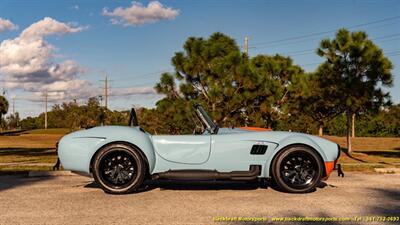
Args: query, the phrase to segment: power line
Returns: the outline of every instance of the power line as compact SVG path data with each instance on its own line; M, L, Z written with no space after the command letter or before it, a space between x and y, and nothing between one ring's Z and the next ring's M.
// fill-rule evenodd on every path
M394 33L396 34L387 35L375 38L374 39L373 37L374 41L383 39L387 39L387 38L400 36L400 33Z
M389 52L384 55L391 56L392 56L400 54L400 50L396 50L396 51Z
M337 31L338 28L330 30L327 31L317 32L304 35L290 37L282 39L275 40L269 41L260 42L256 43L253 45L251 46L263 45L267 44L283 42L293 40L302 39L315 36L327 34ZM372 21L365 23L355 25L346 27L348 28L348 29L360 27L380 23L387 21L395 20L400 19L400 16L393 16L395 17L390 17L378 20Z
M113 80L118 81L122 81L131 80L146 76L155 75L159 75L161 73L170 72L173 70L169 69L163 69L161 70L160 70L152 72L142 74L134 76L135 77L120 78L116 78Z
M145 82L141 82L139 83L135 82L134 86L130 85L131 86L112 86L108 87L111 89L112 88L129 88L136 87L140 87L147 84L155 84L154 81L147 81Z
M252 46L249 48L259 49L276 47L286 45L290 45L295 44L302 43L315 40L319 40L323 37L319 36L318 37L305 39L304 40L300 40L288 42L284 41L287 43L269 44L263 44L256 47L257 46ZM398 22L393 23L385 24L378 26L374 26L368 29L378 28L382 28L381 27L393 24L398 24Z
M269 47L267 48L281 47L279 46L290 45L295 44L302 43L310 41L320 40L323 38L321 37L317 37L313 38L302 40L295 41L283 43L271 45L263 46L254 47L256 46L250 47L248 48L252 49L263 49ZM390 39L388 40L380 40L380 42L385 42L395 40L397 39Z
M387 39L379 41L378 43L382 43L387 42L399 40L400 38L394 38L390 39Z
M387 35L374 38L370 39L375 42L379 43L387 41L386 39L389 38L393 37L400 36L400 33L396 33L396 34ZM304 49L306 50L301 50L292 52L282 53L283 54L300 53L308 53L306 54L312 53L316 50L314 49ZM400 40L400 38L393 38L395 39L390 39L391 41L396 40ZM297 54L300 55L304 55L302 54Z
M290 52L282 53L280 54L285 55L295 56L311 54L315 52L315 49L306 49L302 50L294 51ZM372 41L379 43L384 41L381 40L393 37L400 36L400 33L396 33L396 34L387 35L376 38L373 38ZM400 40L400 38L396 38L394 39L390 39L393 40ZM376 41L377 40L379 41Z
M400 50L394 50L396 51L392 51L385 53L385 56L395 56L400 55ZM303 67L307 66L318 65L322 63L323 63L323 61L321 62L317 62L311 63L301 64L297 65Z

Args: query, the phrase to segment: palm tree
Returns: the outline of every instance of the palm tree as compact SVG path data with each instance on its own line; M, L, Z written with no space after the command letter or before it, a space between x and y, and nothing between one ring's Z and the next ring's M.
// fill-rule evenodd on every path
M6 114L8 110L9 104L6 98L5 97L0 95L0 130L2 130L2 115L5 115Z

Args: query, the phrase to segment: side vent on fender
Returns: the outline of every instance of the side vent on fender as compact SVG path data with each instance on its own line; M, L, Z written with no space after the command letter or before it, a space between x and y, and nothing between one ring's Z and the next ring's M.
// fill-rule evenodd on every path
M257 155L261 155L265 154L266 151L268 146L266 145L253 145L251 150L250 154Z

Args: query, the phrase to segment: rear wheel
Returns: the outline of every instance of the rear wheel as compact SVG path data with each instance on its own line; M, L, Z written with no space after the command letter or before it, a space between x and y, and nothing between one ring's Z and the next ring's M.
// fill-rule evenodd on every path
M105 192L113 194L124 194L138 189L144 180L146 172L146 165L138 149L124 144L113 144L105 147L95 156L93 166L93 176L95 180Z
M319 156L315 151L308 147L304 146L294 146L280 152L274 160L272 166L272 175L274 180L281 190L293 193L304 193L309 192L315 189L316 185L320 182L322 176L323 166L321 160Z

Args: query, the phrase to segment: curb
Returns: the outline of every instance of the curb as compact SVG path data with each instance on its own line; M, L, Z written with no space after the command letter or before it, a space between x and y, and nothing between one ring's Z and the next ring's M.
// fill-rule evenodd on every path
M28 177L47 177L64 176L73 176L77 175L75 174L70 171L29 171L28 173Z
M374 171L380 173L396 174L400 174L400 168L375 168Z

